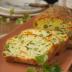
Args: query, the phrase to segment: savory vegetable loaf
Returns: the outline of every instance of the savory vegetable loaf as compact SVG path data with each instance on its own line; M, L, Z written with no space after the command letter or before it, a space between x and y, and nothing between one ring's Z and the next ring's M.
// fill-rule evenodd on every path
M64 47L66 43L66 42L68 39L67 35L65 34L60 35L62 34L58 32L59 33L58 36L56 31L49 31L34 29L27 29L23 31L19 34L13 37L8 39L6 42L5 47L3 53L3 54L7 61L14 62L18 62L30 64L36 65L40 65L39 64L36 59L38 56L43 56L45 61L49 60L58 52L63 49L65 49L61 47L63 46Z
M48 56L48 58L50 53L51 55L51 51L53 47L53 44L51 42L44 38L33 34L24 34L22 35L18 35L11 38L7 40L6 45L5 43L5 47L3 53L4 57L8 60L6 61L13 61L25 63L32 64L37 64L36 59L35 61L35 57L43 55L46 55L43 57Z

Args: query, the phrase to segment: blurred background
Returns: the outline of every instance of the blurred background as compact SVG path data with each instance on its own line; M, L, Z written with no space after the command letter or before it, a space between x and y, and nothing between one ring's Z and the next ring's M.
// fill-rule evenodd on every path
M41 4L46 5L44 4L48 5L47 4L45 1L41 0L0 0L0 37L1 37L9 33L10 32L16 27L22 24L24 24L24 22L25 22L31 18L31 17L39 14L46 9L50 8L49 7L49 6L45 8L46 7L30 7L29 4L32 3L37 3L38 5ZM59 0L56 4L56 5L65 7L69 8L72 12L72 0Z

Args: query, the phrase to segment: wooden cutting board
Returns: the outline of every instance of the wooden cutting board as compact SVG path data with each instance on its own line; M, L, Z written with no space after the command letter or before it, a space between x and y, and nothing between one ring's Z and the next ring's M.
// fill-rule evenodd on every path
M28 22L22 25L18 26L11 32L6 36L0 39L0 72L26 72L26 69L32 65L21 64L19 63L10 63L6 62L2 55L3 47L4 49L4 44L5 42L8 38L20 33L21 31L28 28L32 28L33 27L32 22L34 21L31 21L35 19L34 18L32 19ZM62 70L62 72L68 72L68 70L72 64L72 50L70 49L65 50L63 53L62 53L52 58L52 60L48 62L49 64L52 63L50 64L57 63L61 66Z

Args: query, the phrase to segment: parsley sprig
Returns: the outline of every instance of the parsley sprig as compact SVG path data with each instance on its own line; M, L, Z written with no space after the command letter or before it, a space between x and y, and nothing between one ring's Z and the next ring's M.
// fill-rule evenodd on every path
M29 67L27 70L27 72L36 72L36 69L33 67Z
M28 68L27 72L57 72L61 72L61 69L59 65L57 64L52 65L48 65L46 62L48 58L46 55L38 55L40 56L36 56L36 61L41 65L42 65L39 71L37 69L37 68L32 67Z
M37 68L35 68L31 67L27 69L27 72L61 72L61 69L59 65L57 64L52 65L44 64L43 65L41 68L42 69L38 71Z
M38 55L38 57L37 55L35 59L37 63L42 65L48 60L48 56L46 55Z
M16 19L16 24L22 24L29 20L30 18L31 20L31 16L28 14L24 14L23 17L19 18Z

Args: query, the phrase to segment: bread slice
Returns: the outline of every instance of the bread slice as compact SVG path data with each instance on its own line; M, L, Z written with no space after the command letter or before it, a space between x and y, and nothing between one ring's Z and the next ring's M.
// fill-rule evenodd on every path
M21 32L21 34L34 34L42 37L46 37L45 38L52 35L51 31L47 31L43 29L37 29L31 28L33 29L27 29Z
M17 62L30 64L37 65L35 64L39 65L38 64L35 58L38 56L43 55L48 56L48 60L52 55L53 50L54 52L53 48L54 50L53 45L53 44L45 38L43 37L38 36L33 34L20 34L18 35L8 39L6 42L5 47L3 53L3 54L7 61L13 62Z
M67 34L69 38L68 43L67 45L66 43L66 47L71 48L72 48L72 16L71 12L67 12L70 10L69 9L61 7L55 6L53 7L51 7L46 11L36 17L34 21L34 25L33 26L38 29L52 30L62 31ZM70 13L70 14L69 15L69 13Z
M64 33L60 31L58 31L50 30L52 31L40 29L28 29L23 31L22 30L22 34L33 34L47 38L47 41L48 39L51 43L52 41L52 45L53 44L56 51L54 52L59 52L61 50L65 49L67 47L65 45L67 44L68 38L67 34ZM60 49L58 50L56 49Z
M56 31L48 31L41 29L27 29L23 31L22 30L21 34L33 34L46 38L48 40L54 44L52 45L56 45L60 43L59 39L56 35L52 35L54 34L52 33Z

